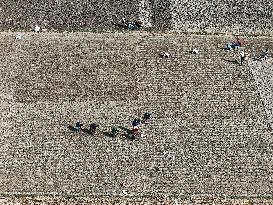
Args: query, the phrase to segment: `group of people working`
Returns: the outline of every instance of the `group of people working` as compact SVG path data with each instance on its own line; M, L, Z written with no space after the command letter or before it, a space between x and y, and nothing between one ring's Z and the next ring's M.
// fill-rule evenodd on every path
M236 49L240 49L241 46L242 48L243 43L241 39L237 37L236 40L231 43L227 43L224 49L225 50L227 51ZM248 55L247 53L246 53L242 50L240 53L240 60L239 64L242 65L243 65L243 64L246 59Z
M134 139L139 136L140 136L140 126L143 122L145 124L150 120L151 116L151 113L147 112L145 114L144 112L143 118L141 121L140 118L135 118L132 122L132 127L133 127L131 131L132 137L132 139ZM91 134L94 134L99 126L98 124L94 123L92 123L89 130ZM74 129L76 133L80 132L82 128L83 124L82 124L78 121L75 126ZM117 127L112 127L111 131L111 135L114 137L116 136L119 131Z
M238 49L243 46L241 45L243 44L242 40L237 37L236 40L231 43L226 44L225 48L223 49L227 51L235 49ZM243 49L240 53L240 60L239 64L242 65L243 65L244 61L248 58L249 54L244 51ZM266 49L262 51L260 55L257 59L259 60L266 59L269 55L268 48L266 48Z
M132 127L133 127L131 131L132 135L133 140L134 138L135 140L136 136L140 135L140 127L141 123L142 123L146 124L149 119L150 119L151 115L150 113L146 112L145 114L144 112L143 120L140 120L140 118L135 118L132 122ZM231 43L226 44L224 50L229 50L238 49L243 45L242 40L237 37L236 40ZM124 19L123 20L124 25L128 26L129 29L136 29L140 27L141 25L136 23L128 22ZM239 64L242 65L243 65L243 63L246 59L248 55L247 53L246 53L242 50L240 53L240 60ZM99 125L92 123L90 126L90 131L93 135L96 131L97 127L99 127ZM77 122L75 127L75 131L80 133L81 127L84 125L79 122ZM112 136L116 136L116 134L120 131L116 128L118 127L112 127L111 132ZM169 58L170 56L170 54L166 52L164 53L163 53L161 57L165 58ZM198 50L196 49L192 49L194 50L190 53L198 54ZM268 54L268 49L266 49L265 53L264 51L264 56L267 56Z
M242 45L243 44L242 40L237 37L236 40L231 43L227 43L224 49L227 50L239 49Z

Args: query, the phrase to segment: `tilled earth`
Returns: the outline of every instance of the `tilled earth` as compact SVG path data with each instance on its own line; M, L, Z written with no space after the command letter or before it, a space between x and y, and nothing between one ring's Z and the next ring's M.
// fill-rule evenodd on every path
M272 205L273 203L272 199L256 199L258 198L250 199L226 199L214 197L204 196L203 197L197 196L192 196L187 198L179 197L168 197L164 196L158 197L159 196L147 197L140 196L142 197L122 196L116 197L112 196L82 197L40 197L12 197L0 198L0 203L4 205L67 205L102 205L128 205L189 205L212 205L216 204L231 205Z
M1 194L22 194L103 195L162 195L166 194L183 196L204 194L220 196L271 196L273 188L273 173L271 168L273 164L273 140L264 106L251 71L247 65L239 66L235 62L239 52L223 52L222 48L226 42L233 41L232 37L222 36L177 35L170 33L136 33L44 33L40 34L26 33L21 40L15 40L15 33L1 33L0 44L1 93L0 180ZM131 129L130 122L134 117L139 117L146 111L152 112L152 120L147 126L141 126L143 136L137 141L128 140L127 131ZM272 49L272 38L245 38L246 46L245 50L252 55L258 53L266 44ZM95 122L100 125L98 132L93 137L86 131L76 135L68 128L80 119L87 130L90 123ZM116 138L108 137L111 126L118 126L120 131ZM168 59L163 59L158 56L163 51L168 51L172 56ZM200 52L197 56L189 53L190 48L200 48Z
M185 31L229 32L250 33L263 33L272 34L273 8L272 0L258 0L254 1L238 0L213 0L215 1L201 0L190 1L184 0L132 0L128 1L96 0L83 0L79 1L71 0L32 0L16 1L0 0L0 30L11 30L15 31L19 29L29 30L36 24L40 25L42 28L58 30L67 30L72 31L85 30L118 29L116 25L124 16L127 20L132 21L137 19L142 21L145 25L154 29L177 29Z

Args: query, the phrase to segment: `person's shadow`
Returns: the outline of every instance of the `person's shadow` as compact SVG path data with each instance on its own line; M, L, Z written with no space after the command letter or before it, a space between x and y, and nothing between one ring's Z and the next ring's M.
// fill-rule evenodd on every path
M114 135L110 132L103 132L103 133L106 137L113 138L116 136Z
M265 60L269 57L271 56L268 54L263 53L259 55L258 55L253 58L254 61L261 61Z
M127 139L130 140L134 140L134 136L132 130L129 129L122 126L119 126L117 127L124 131L126 132L124 134L123 132L123 136Z
M68 125L68 129L73 132L76 132L76 128L74 126L70 125Z
M116 28L117 29L123 30L128 28L127 25L120 23L116 23L112 22L112 23Z
M77 130L74 126L70 125L67 126L67 127L70 131L74 132L78 131ZM89 134L93 134L89 129L83 128L82 127L81 132Z
M93 134L90 129L82 128L84 129L81 129L83 133L86 133L91 135L92 134L93 136L94 132Z
M131 130L122 126L119 126L117 127L124 131L128 134L131 134L133 132Z
M234 64L238 64L236 65L241 64L237 61L239 60L234 60L223 59L224 61Z
M132 130L129 129L122 126L119 126L117 127L126 132L121 134L122 137L123 135L126 139L130 140L134 140L134 139L133 135ZM89 129L84 128L80 130L82 131L80 132L86 133L90 135L91 135L95 134ZM104 135L110 138L114 138L116 136L114 135L110 132L103 132ZM70 131L75 132L77 131L75 127L71 125L68 125L67 127Z
M122 131L120 132L121 131L117 132L120 133L115 135L111 132L103 132L103 134L107 137L111 138L115 138L115 137L119 136L123 137L128 140L133 140L133 138L132 131L129 129L122 126L118 126L117 128L118 128ZM124 131L126 132L121 132Z

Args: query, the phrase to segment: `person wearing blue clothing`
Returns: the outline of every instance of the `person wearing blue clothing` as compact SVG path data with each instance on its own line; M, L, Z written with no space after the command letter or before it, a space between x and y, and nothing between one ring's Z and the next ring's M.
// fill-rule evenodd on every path
M239 49L242 45L242 43L240 39L238 38L236 38L236 42L235 40L232 44L234 48L235 49Z
M136 30L142 27L142 22L138 21L134 21L132 22L128 22L127 27L129 30Z
M127 25L128 29L130 30L134 30L138 29L138 26L133 22L129 22Z
M80 132L81 128L81 127L84 125L79 122L76 122L75 129L76 132Z
M231 43L226 44L225 50L239 49L242 45L242 42L237 36L236 40Z
M135 127L139 127L141 122L142 121L138 118L135 118L132 122L132 126Z

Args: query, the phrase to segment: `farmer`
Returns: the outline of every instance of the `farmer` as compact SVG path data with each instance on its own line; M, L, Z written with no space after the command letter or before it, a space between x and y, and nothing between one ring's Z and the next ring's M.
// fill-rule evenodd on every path
M240 64L242 67L244 60L245 62L246 55L247 54L243 51L241 51L240 54Z
M90 131L93 135L96 131L97 127L98 127L100 126L94 123L93 122L90 126Z
M231 43L228 43L225 48L225 50L239 49L242 45L242 42L237 36L236 40Z
M40 32L40 28L41 29L38 25L35 25L34 30L34 32Z
M194 54L198 54L199 51L195 48L193 49L192 49L191 53Z
M140 134L140 130L138 126L134 126L136 127L133 127L132 132L132 139L133 141L136 137L137 136Z
M132 132L134 134L138 134L140 129L138 128L140 127L135 126L137 127L133 127Z
M139 127L141 122L142 121L138 118L135 118L132 122L132 126L135 127Z
M81 122L76 122L75 129L76 132L80 132L81 128L81 127L84 125L79 123Z
M151 115L152 114L147 112L145 113L144 114L143 119L143 123L145 123L150 119Z
M159 56L163 57L161 58L169 58L170 56L171 55L167 52L165 52Z
M235 49L237 48L237 49L241 47L242 45L242 44L241 40L237 37L235 41L232 43Z
M115 127L112 127L111 132L112 136L115 137L117 135L118 131L119 130Z
M226 44L226 45L224 49L225 50L232 50L233 48L232 49L232 45L233 44L230 43Z
M130 22L127 24L127 28L130 30L134 30L138 29L138 26L134 23L136 22Z
M264 51L263 50L260 58L263 59L267 59L269 52L268 54L268 49L267 47Z
M17 33L15 38L18 40L21 40L22 38L22 34L21 33Z
M128 22L124 19L126 18L122 18L122 25L124 25L127 29L132 30L136 30L142 27L142 22L137 20L136 21Z
M123 17L121 21L123 25L127 25L127 22L125 18Z

